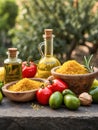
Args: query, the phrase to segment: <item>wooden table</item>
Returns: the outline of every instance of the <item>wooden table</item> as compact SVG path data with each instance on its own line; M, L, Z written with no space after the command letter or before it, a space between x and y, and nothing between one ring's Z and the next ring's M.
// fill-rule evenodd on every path
M36 103L33 101L26 103L19 103L13 102L4 97L4 98L1 104L0 105L0 130L98 130L98 104L91 105L90 107L81 107L76 111L71 111L62 106L62 108L55 110L52 109L47 106L41 106L37 104L37 107L35 107ZM32 104L33 102L33 106Z

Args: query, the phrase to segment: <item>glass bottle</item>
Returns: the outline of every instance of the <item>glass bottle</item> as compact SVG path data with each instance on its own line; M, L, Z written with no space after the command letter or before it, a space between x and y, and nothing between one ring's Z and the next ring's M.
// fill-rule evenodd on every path
M44 40L45 41L39 44L39 49L41 53L42 58L40 60L38 64L38 77L42 78L46 78L50 76L51 74L51 70L53 67L60 66L61 65L58 59L53 56L53 41L54 35L52 34L53 30L51 29L45 29L45 34L43 36ZM42 51L42 47L44 44L44 55Z
M8 48L8 53L7 51L8 58L4 60L5 75L5 83L8 83L9 82L18 80L22 78L22 60L18 58L19 51L18 53L17 48Z

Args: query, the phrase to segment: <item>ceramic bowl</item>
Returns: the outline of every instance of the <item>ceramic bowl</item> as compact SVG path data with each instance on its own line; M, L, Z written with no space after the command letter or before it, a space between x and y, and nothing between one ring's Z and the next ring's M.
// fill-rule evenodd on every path
M66 82L67 84L68 82L69 88L70 89L78 95L83 92L88 92L89 91L92 84L94 80L94 79L98 77L98 69L96 68L94 68L94 72L85 74L76 74L78 75L74 74L76 75L66 74L61 74L56 72L57 69L61 67L59 65L58 67L54 67L51 71L51 73L54 77L55 78L59 78Z
M14 81L9 83L8 83L3 86L2 89L3 94L9 99L13 101L21 102L25 102L30 101L34 99L35 99L35 97L36 91L39 89L28 90L30 91L17 92L9 91L8 88L12 85L18 82L19 81ZM45 79L39 78L32 78L30 79L34 80L42 82L45 82Z

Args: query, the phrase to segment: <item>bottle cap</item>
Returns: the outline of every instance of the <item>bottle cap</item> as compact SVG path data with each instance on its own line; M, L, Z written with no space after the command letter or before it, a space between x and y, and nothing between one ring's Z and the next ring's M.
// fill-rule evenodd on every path
M8 48L8 53L11 55L9 56L13 58L16 57L17 52L17 48Z

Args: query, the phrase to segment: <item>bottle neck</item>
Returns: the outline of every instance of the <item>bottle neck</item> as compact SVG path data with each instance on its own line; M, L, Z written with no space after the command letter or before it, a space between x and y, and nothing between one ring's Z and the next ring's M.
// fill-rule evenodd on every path
M45 56L49 56L47 57L53 56L53 41L54 35L52 35L52 36L47 38L47 37L44 38L45 46Z
M15 52L17 53L14 55L10 54L12 53L7 52L8 58L8 59L13 61L17 60L19 52Z

